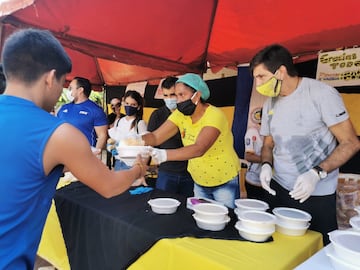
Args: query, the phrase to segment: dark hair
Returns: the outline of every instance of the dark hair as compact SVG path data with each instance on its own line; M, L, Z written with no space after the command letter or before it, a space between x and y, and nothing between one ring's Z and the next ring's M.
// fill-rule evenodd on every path
M0 64L0 94L4 94L3 93L6 87L6 80L5 76L3 72L3 68L1 62Z
M85 78L81 77L74 77L75 78L72 80L76 80L77 87L81 87L84 89L84 93L88 98L90 95L92 90L91 88L91 84L89 80Z
M163 80L161 84L161 88L169 89L174 86L176 82L178 79L179 78L172 76L168 76L170 77L167 77Z
M283 64L286 68L289 76L293 77L299 75L293 62L292 56L286 48L282 46L277 44L272 45L268 46L263 49L256 54L253 58L250 63L250 69L252 74L255 67L261 64L263 64L270 72L275 73L278 68Z
M130 129L134 128L140 120L144 119L143 118L143 114L144 100L140 93L134 90L127 90L123 98L125 102L125 100L128 96L129 97L133 98L138 104L139 108L136 113L136 116L134 120L131 125Z
M54 69L56 70L56 77L58 80L64 75L71 72L72 66L71 60L58 40L48 30L28 29L24 29L13 33L5 41L2 53L2 57L4 72L8 81L14 78L18 79L26 83L31 83L36 81L45 73Z

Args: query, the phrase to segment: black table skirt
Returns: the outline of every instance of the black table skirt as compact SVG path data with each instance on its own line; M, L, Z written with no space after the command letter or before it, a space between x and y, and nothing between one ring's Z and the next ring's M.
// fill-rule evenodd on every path
M234 226L237 219L232 210L228 210L231 220L224 230L217 232L208 231L198 228L192 216L193 212L186 208L186 198L181 196L154 189L144 194L132 195L127 191L120 195L109 199L104 198L80 182L76 182L57 190L55 197L55 203L66 246L70 264L72 270L125 269L134 262L161 238L175 238L189 236L200 238L206 237L219 239L242 240ZM178 199L181 203L176 213L169 215L161 215L153 213L147 201L159 197L170 197Z

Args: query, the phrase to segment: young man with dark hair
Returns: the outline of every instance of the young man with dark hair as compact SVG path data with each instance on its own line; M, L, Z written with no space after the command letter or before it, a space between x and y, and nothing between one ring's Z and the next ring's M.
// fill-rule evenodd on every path
M72 102L64 105L58 110L57 116L78 128L87 138L91 146L95 148L98 154L100 154L102 149L105 149L107 139L108 121L104 110L94 102L89 99L91 92L91 84L88 79L80 77L76 77L69 83L69 89L71 92Z
M140 156L132 169L112 173L91 151L89 142L78 129L49 113L57 102L62 92L66 74L71 72L72 65L69 57L59 42L49 31L30 29L14 32L5 42L2 53L3 66L7 81L4 94L0 96L0 127L3 132L0 133L0 162L1 166L0 177L0 269L33 269L36 254L45 222L58 181L65 168L71 171L78 179L106 198L120 194L129 188L135 179L143 176L147 169Z

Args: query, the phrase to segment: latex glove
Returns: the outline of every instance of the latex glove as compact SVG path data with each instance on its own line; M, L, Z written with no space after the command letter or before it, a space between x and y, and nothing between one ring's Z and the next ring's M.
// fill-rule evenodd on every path
M145 146L141 152L140 153L141 156L143 160L147 161L150 158L151 152L153 148L150 146Z
M293 189L289 194L292 198L296 200L300 200L300 203L302 203L309 198L315 189L317 183L320 179L319 175L312 169L310 169L310 170L304 173L299 176L298 177L296 181Z
M276 196L276 191L270 188L270 182L272 178L272 167L268 164L266 163L262 165L260 175L260 179L262 187L272 195Z
M165 149L163 149L151 148L151 149L150 153L156 164L160 164L166 161L167 161L167 153Z

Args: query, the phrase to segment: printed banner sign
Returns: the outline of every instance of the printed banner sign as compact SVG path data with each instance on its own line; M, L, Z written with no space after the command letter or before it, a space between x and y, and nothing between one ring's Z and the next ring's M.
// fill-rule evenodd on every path
M332 86L343 86L360 85L360 48L352 48L350 49L340 50L328 52L324 52L319 54L317 70L316 79Z
M147 83L147 81L145 81L141 82L129 83L126 88L125 92L127 92L129 90L133 90L137 91L142 95L140 96L144 97L144 94Z

